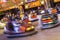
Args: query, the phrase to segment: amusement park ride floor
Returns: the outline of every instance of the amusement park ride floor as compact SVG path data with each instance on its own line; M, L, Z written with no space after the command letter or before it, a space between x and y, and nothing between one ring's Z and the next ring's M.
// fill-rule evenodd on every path
M11 38L6 38L3 33L3 30L0 30L0 40L60 40L60 26L55 28L44 30L38 30L40 31L36 34L31 36L25 37L13 38L9 39ZM59 16L59 15L58 14L58 16ZM60 21L60 18L59 19Z

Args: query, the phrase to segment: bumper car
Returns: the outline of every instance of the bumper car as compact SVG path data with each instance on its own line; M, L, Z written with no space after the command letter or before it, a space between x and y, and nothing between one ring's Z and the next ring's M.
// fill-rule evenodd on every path
M38 20L39 20L36 15L33 15L29 17L30 22L32 22L32 26L33 25L37 26L38 24Z
M59 25L57 16L55 16L51 14L52 15L42 15L41 21L42 23L42 27L43 25L42 29L46 29L53 28L58 25Z
M38 21L36 10L35 12L34 10L30 12L29 16L29 20L32 22Z
M29 20L32 22L38 21L38 19L36 15L33 15L29 17Z
M8 23L7 26L4 27L4 31L5 35L9 38L19 37L23 37L31 35L37 33L37 31L35 31L35 27L33 25L29 24L24 24L26 23L21 24L13 22L12 23Z

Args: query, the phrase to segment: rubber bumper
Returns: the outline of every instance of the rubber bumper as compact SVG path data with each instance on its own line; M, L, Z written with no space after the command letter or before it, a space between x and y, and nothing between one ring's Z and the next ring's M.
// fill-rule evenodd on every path
M49 29L57 27L60 25L60 23L57 23L55 24L44 27L41 28L42 30L47 29Z
M38 19L35 19L33 20L30 21L33 22L40 20Z
M4 34L8 37L6 38L11 38L20 37L24 37L32 35L37 33L37 31L33 30L34 31L27 32L20 34L12 34L14 35Z

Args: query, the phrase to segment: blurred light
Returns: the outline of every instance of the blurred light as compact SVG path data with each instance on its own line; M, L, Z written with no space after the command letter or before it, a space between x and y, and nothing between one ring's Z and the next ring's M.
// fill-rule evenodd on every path
M54 2L60 2L60 0L54 0Z
M31 24L31 22L28 22L28 24Z
M35 10L33 10L33 13L35 13Z
M48 19L51 19L49 16Z
M41 1L41 4L44 4L44 1Z
M26 30L28 31L32 28L28 28Z
M43 11L42 9L41 13L45 13L44 9Z
M26 5L25 8L28 8L28 5Z
M54 23L52 22L47 22L50 23Z
M33 29L34 27L35 26L30 27Z
M24 3L22 2L19 4L22 5Z
M44 20L45 20L45 18L41 19Z

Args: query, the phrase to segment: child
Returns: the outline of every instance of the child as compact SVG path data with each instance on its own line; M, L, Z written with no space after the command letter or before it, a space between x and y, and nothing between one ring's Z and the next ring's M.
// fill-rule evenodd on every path
M6 25L7 30L11 31L15 31L14 30L13 26L12 21L8 21Z

